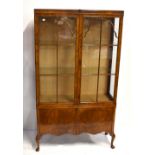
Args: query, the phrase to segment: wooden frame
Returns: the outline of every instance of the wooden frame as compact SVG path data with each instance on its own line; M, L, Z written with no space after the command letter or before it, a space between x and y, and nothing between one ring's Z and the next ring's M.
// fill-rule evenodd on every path
M37 121L37 134L36 139L37 147L36 151L39 151L39 141L42 135L49 133L56 135L60 135L66 133L79 134L83 132L88 132L93 134L104 131L112 136L111 144L111 148L114 148L113 142L115 137L114 128L115 115L117 94L119 70L121 51L122 31L123 23L123 19L124 11L101 11L103 10L98 11L78 10L58 10L38 9L34 9L34 25L35 47L35 53L36 87L36 99ZM74 85L74 103L72 104L68 103L64 103L58 102L58 95L57 98L57 102L55 103L45 102L47 103L40 102L40 81L39 77L40 73L39 68L39 16L49 16L47 17L54 16L75 16L77 20L76 21L76 35L75 58L75 62ZM119 18L119 28L118 41L115 77L114 96L113 100L107 101L98 101L97 96L95 103L86 102L82 105L80 100L81 88L81 82L82 56L83 30L84 16L96 17L97 16L115 18ZM98 79L99 77L99 69L98 71ZM93 123L97 123L94 127ZM97 89L99 86L97 82ZM111 67L111 64L108 66ZM100 58L100 51L99 56ZM101 46L100 49L101 52ZM70 115L67 114L70 113Z

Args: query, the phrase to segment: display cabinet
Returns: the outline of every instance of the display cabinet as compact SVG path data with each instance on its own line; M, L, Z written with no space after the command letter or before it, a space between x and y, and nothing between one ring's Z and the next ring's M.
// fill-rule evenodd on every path
M96 11L74 10L55 10L37 9L34 10L35 46L36 85L36 100L37 122L37 134L36 138L37 148L36 150L39 151L39 141L42 135L47 134L59 135L67 133L75 134L86 133L90 133L95 134L101 132L112 135L111 144L111 148L114 148L113 142L115 137L114 128L117 93L119 69L122 35L123 11Z

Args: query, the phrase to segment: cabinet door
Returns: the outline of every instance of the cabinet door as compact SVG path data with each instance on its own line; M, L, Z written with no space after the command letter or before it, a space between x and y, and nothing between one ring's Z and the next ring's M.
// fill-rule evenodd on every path
M82 53L82 61L81 82L81 89L80 102L85 103L85 102L94 103L106 101L109 101L113 99L114 91L115 72L116 62L117 49L118 37L118 31L119 19L117 18L92 17L86 17L86 15L83 19L83 32Z
M53 16L49 15L51 16L39 16L39 46L38 44L39 50L39 102L44 103L54 103L69 102L73 103L74 101L74 82L75 62L76 32L77 18L74 16Z

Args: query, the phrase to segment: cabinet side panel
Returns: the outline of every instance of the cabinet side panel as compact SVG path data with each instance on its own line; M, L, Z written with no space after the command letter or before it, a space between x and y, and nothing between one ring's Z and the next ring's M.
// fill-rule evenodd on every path
M40 135L39 124L40 120L39 122L39 112L37 106L37 105L39 102L39 49L38 47L39 43L39 38L38 40L39 36L38 38L39 34L38 20L38 16L35 12L34 17L34 37L35 47L34 45L35 49L34 48L35 52L35 71L36 87L36 108L37 124L37 135Z
M39 46L38 48L39 44L39 38L38 40L39 34L38 19L38 17L35 13L34 18L34 35L35 49L35 71L36 75L35 73L36 77L36 101L38 104L39 100Z

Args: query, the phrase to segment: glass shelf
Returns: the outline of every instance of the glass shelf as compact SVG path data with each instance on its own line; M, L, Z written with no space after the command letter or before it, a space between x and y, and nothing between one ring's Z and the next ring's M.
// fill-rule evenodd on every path
M74 47L75 46L75 42L71 43L72 42L59 42L59 44L56 43L58 42L54 42L46 41L47 42L42 42L41 41L40 46L50 46L48 47L53 46L60 46L58 47L63 46L73 46ZM96 47L101 45L97 42L96 43L94 42L91 43L91 42L86 43L85 41L83 44L83 46L88 47ZM117 44L114 44L102 43L101 46L107 46L108 47L117 46Z
M47 76L45 75L50 75L53 76L51 75L56 76L57 74L57 68L56 67L53 67L49 68L40 68L40 75ZM64 67L66 68L59 67L58 70L58 75L74 75L75 68L71 67Z
M94 94L82 94L81 97L81 102L93 102L91 103L96 102L96 95ZM110 101L113 99L108 95L102 94L98 94L98 101L102 101L100 102L105 101Z
M93 76L98 75L98 71L97 69L99 68L93 67L83 67L81 76L88 76L92 75ZM57 76L57 69L56 67L54 68L40 68L40 75L43 76ZM73 77L75 69L72 67L64 67L66 68L59 67L58 70L58 76L61 75L59 76L64 75L69 75L67 76L72 75ZM102 67L101 66L99 75L115 75L115 73L110 73L108 68Z
M50 46L48 47L53 46L73 46L74 47L75 46L75 42L69 41L58 41L60 42L52 41L48 41L44 42L40 42L40 44L38 45L43 46Z
M82 76L91 75L98 75L98 68L96 67L83 67L82 70ZM99 75L112 75L115 73L110 73L108 68L104 67L100 67L100 70Z
M81 102L93 102L91 103L96 102L96 95L94 94L83 94L81 97ZM71 95L58 95L58 101L61 102L74 102L73 94ZM44 96L40 96L40 101L43 102L56 102L57 98L56 95L52 95L46 96L46 95ZM106 95L98 94L98 100L101 101L110 101L112 100L110 96L108 95Z
M70 95L58 95L58 102L74 102L74 97L73 99L74 95L74 94ZM48 95L50 96L43 95L45 96L40 96L40 102L57 102L57 96L55 95Z

